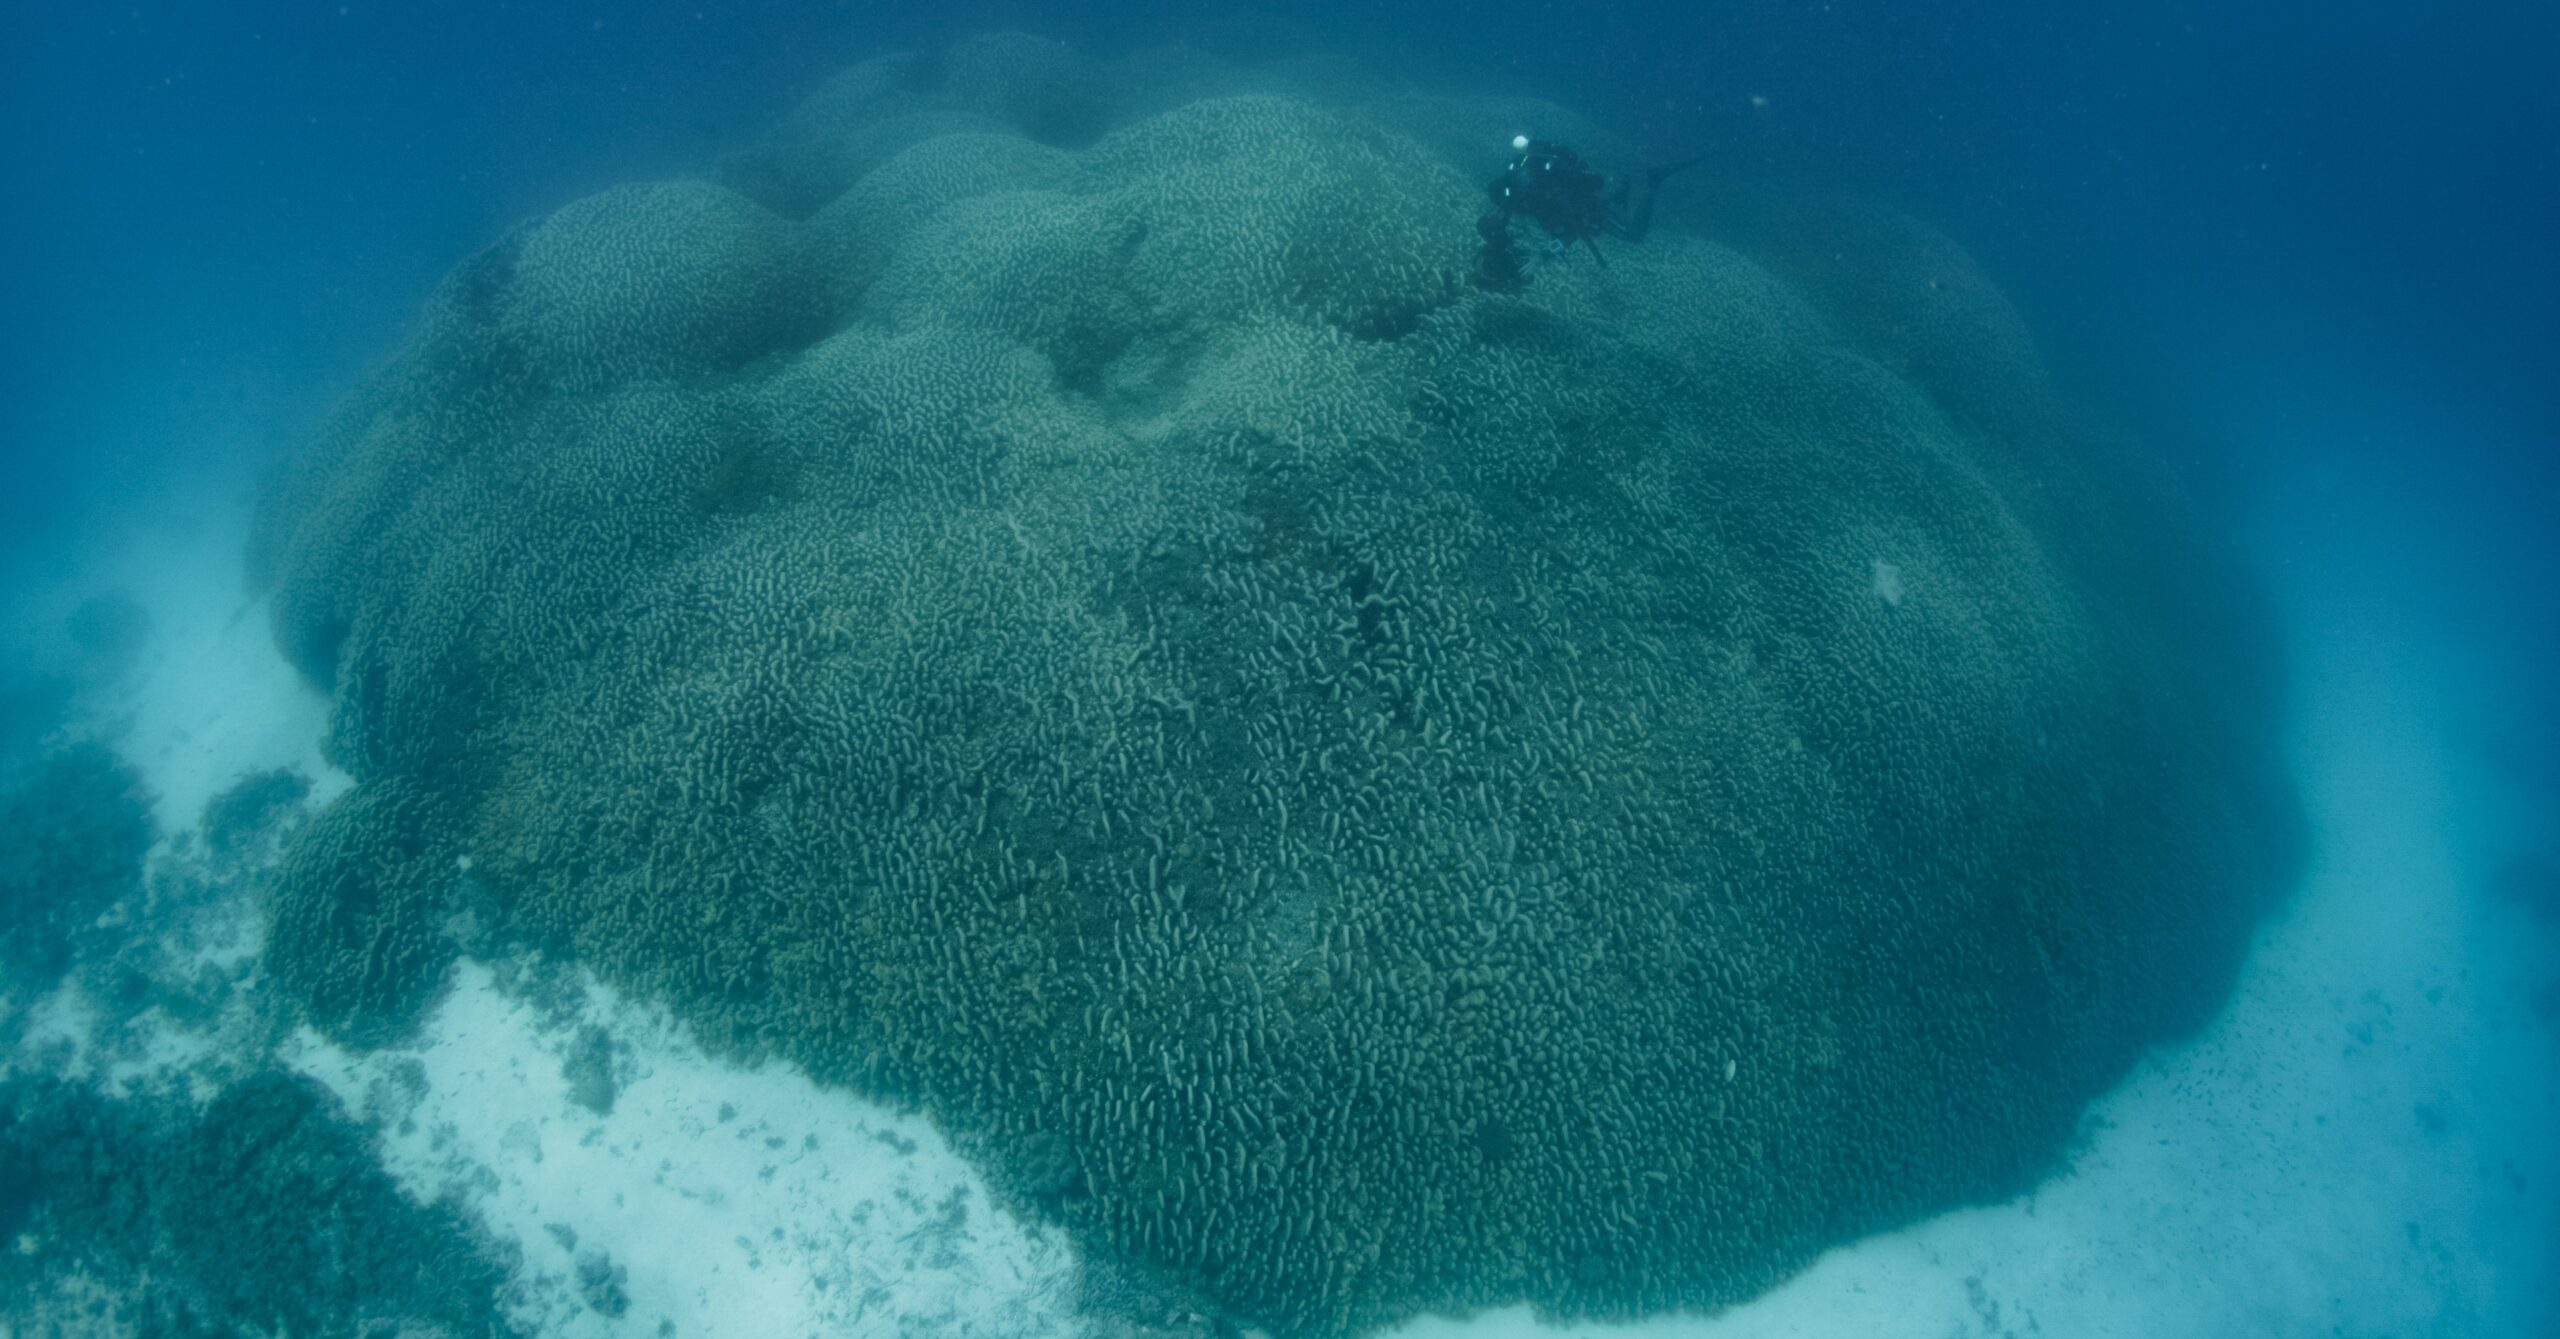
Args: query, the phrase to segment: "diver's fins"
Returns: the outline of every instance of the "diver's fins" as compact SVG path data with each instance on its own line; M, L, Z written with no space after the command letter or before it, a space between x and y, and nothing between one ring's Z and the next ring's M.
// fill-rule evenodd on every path
M1663 180L1676 173L1696 165L1704 159L1702 154L1666 164L1655 166L1645 170L1645 174L1648 190L1658 186Z
M1618 229L1618 235L1628 241L1639 241L1648 231L1659 186L1667 178L1700 162L1704 155L1694 155L1688 158L1645 169L1640 175L1641 189L1630 189L1627 216Z

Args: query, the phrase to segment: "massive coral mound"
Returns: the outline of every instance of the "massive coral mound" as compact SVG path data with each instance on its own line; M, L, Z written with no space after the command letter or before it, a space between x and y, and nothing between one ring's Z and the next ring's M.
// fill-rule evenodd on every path
M1025 38L850 73L729 173L764 203L704 182L607 193L503 239L449 280L408 348L278 480L253 549L287 653L337 698L332 747L360 784L297 840L275 898L274 974L328 1029L391 1037L437 988L458 911L674 1005L712 1042L924 1105L1098 1252L1152 1265L1233 1313L1292 1333L1359 1329L1418 1312L1528 1301L1565 1314L1620 1314L1741 1299L1848 1236L2026 1185L2057 1160L2082 1106L2149 1044L2207 1015L2291 854L2266 755L2264 656L2222 574L2137 458L2067 425L1995 292L1925 229L1816 273L1766 234L1667 227L1608 262L1549 265L1516 296L1470 290L1474 170L1434 148L1510 105L1365 95L1338 69L1234 73L1167 56L1100 68Z

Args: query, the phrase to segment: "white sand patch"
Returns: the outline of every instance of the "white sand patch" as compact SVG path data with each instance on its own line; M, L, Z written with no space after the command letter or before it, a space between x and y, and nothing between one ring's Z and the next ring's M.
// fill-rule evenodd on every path
M347 782L320 754L329 703L298 678L275 649L265 604L244 593L245 509L217 508L143 532L94 572L99 588L129 590L150 614L151 632L120 707L119 751L146 779L163 834L193 829L209 800L251 771L295 767L315 781L315 800L326 800Z
M210 1097L214 1089L198 1081L204 1067L217 1058L218 1042L214 1035L180 1026L155 1007L131 1019L118 1032L111 1047L100 1039L101 1010L76 982L66 982L33 1002L26 1012L18 1046L0 1059L0 1078L17 1073L43 1073L92 1085L108 1095L124 1097L173 1079L186 1081L190 1092L200 1100Z
M98 1063L92 1040L98 1028L97 1011L92 1001L74 983L65 983L29 1001L18 1021L22 1029L16 1049L6 1060L0 1077L16 1071L47 1072L71 1079L95 1079Z
M207 801L250 772L295 767L315 782L315 799L326 800L348 783L321 755L329 702L301 681L275 648L266 602L246 592L244 556L250 516L245 498L208 497L118 519L93 553L66 556L34 586L0 593L23 624L12 648L33 670L61 674L82 685L72 713L85 730L110 743L142 775L152 795L155 819L164 838L194 828ZM133 662L109 672L85 663L65 629L84 600L130 596L148 618Z
M1871 561L1871 589L1874 595L1888 607L1899 607L1905 592L1901 567L1877 557Z
M628 1078L606 1116L573 1104L562 1058L574 1037L498 987L486 965L467 962L415 1048L355 1057L305 1032L288 1047L288 1062L328 1084L359 1116L384 1122L386 1166L420 1198L456 1193L494 1233L523 1247L530 1288L518 1316L546 1337L649 1333L665 1321L674 1335L934 1334L1028 1336L1068 1332L1075 1259L1061 1234L1028 1229L991 1208L982 1183L925 1120L824 1090L781 1063L744 1071L706 1059L664 1015L588 985L588 1014L624 1045ZM601 1257L617 1268L628 1311L614 1322L581 1299L580 1267Z
M267 1035L248 989L221 990L213 1017L183 1023L158 1004L113 1021L74 974L26 1004L22 1018L0 1006L0 1019L22 1023L15 1046L0 1055L0 1078L19 1073L44 1073L92 1085L110 1096L129 1097L143 1091L179 1084L198 1104L209 1101L246 1065L261 1064L261 1038ZM179 912L180 924L153 942L154 956L130 960L162 979L203 987L207 976L237 985L251 980L256 956L262 951L264 926L256 910L239 897L219 897ZM150 878L171 878L164 868Z

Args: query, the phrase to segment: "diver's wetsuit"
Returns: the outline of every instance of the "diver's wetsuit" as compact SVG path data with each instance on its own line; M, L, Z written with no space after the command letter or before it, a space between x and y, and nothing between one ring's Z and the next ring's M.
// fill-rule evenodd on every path
M1526 262L1510 229L1514 217L1533 220L1553 242L1568 244L1579 240L1605 265L1595 240L1603 234L1631 242L1640 240L1649 228L1658 183L1687 162L1655 168L1611 186L1607 178L1587 165L1570 147L1547 141L1521 140L1518 155L1486 188L1493 207L1479 219L1478 230L1483 242L1475 277L1478 286L1497 291L1516 290L1524 281Z

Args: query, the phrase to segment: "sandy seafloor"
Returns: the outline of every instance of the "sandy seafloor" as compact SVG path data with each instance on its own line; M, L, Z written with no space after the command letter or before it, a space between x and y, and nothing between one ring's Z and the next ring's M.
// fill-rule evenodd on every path
M2311 825L2307 872L2297 895L2265 924L2226 1012L2193 1042L2157 1053L2092 1110L2088 1138L2068 1171L2021 1201L1970 1209L1832 1252L1778 1291L1728 1314L1574 1330L1722 1336L2523 1335L2560 1310L2560 1233L2550 1188L2560 1180L2555 1036L2525 1003L2554 973L2550 930L2482 891L2531 832L2529 803L2489 763L2500 692L2481 648L2435 620L2403 556L2451 537L2402 532L2393 481L2345 474L2312 484L2254 520L2249 542L2275 595L2292 650L2289 745ZM1003 1220L927 1122L820 1089L780 1065L743 1072L705 1061L659 1011L589 986L586 1013L618 1039L619 1096L605 1116L573 1103L561 1058L580 1031L498 984L509 973L467 961L418 1048L357 1057L303 1034L283 1054L379 1129L383 1161L417 1195L458 1194L493 1234L522 1248L515 1314L541 1335L1074 1334L1075 1259L1063 1237ZM38 609L122 585L149 607L155 628L144 663L105 706L118 746L151 782L164 838L194 823L206 799L245 770L292 765L325 778L317 747L326 709L272 652L262 610L239 595L241 508L137 527L122 550L74 573ZM117 1088L155 1068L203 1066L214 1040L169 1029L105 1052L84 1044L89 1008L70 989L35 1005L15 1067L66 1067ZM1557 1333L1521 1312L1417 1323L1414 1334L1504 1336ZM601 1253L617 1267L627 1306L610 1318L582 1299L578 1261Z

